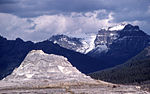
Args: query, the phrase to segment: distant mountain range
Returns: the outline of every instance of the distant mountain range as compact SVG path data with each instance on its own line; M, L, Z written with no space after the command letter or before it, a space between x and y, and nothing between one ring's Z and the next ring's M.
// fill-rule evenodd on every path
M150 46L150 36L145 33L144 31L140 30L138 26L134 26L130 24L122 24L111 27L110 27L107 29L100 29L93 42L93 49L86 51L89 47L87 42L85 41L88 39L80 38L75 38L69 37L65 35L55 35L48 39L54 43L56 43L61 46L68 49L73 50L77 52L83 53L88 55L89 56L96 58L103 61L107 66L108 67L112 67L116 65L121 64L125 62L131 58L136 55L140 52L146 47Z

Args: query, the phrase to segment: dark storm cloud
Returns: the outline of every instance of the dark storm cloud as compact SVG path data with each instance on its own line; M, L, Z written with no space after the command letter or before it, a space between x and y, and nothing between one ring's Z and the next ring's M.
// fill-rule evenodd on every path
M24 14L24 16L32 15L39 15L45 13L52 13L57 12L55 13L62 12L84 12L96 10L103 9L107 9L105 10L110 11L121 12L127 10L127 11L134 10L142 10L146 9L149 4L150 4L150 0L115 0L0 0L0 12L5 12L7 10L11 10L13 11L8 11L17 15ZM26 15L25 14L26 12Z
M8 0L4 1L4 0L1 3L0 8L0 12L5 12L9 13L8 12L21 16L30 16L41 15L45 13L46 14L51 13L49 14L54 13L60 13L77 12L84 12L96 10L102 9L106 9L110 10L114 9L113 6L113 5L105 3L105 1L103 0ZM108 4L109 6L109 7L107 6Z
M84 12L96 10L101 9L101 5L102 6L99 0L17 0L19 1L13 0L8 0L4 1L4 0L0 2L1 6L0 4L0 12L4 12L9 13L9 12L20 16L33 16L47 14L54 14L61 13L78 12Z
M118 22L123 21L144 20L148 18L149 18L149 14L146 14L147 10L148 10L148 6L150 6L150 0L111 0L0 0L0 12L9 13L24 17L32 17L47 14L57 14L62 13L60 14L65 14L73 12L86 12L91 11L104 9L108 12L114 12L114 16L115 18L114 20ZM99 16L100 18L105 15L101 14L102 16Z
M15 0L0 0L0 4L8 4L17 3L17 1Z
M150 4L150 0L131 0L135 2L130 2L127 4L125 4L121 6L117 6L117 9L115 10L111 10L115 13L114 17L115 17L117 21L126 21L141 20L150 20L150 19L147 19L150 17L150 13L149 15L148 11Z

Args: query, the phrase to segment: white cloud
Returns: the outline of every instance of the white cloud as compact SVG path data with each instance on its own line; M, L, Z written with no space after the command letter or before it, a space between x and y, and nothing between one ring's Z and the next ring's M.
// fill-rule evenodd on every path
M9 39L14 39L18 37L20 37L26 40L40 41L48 38L52 35L57 34L66 34L76 36L76 35L80 35L86 33L97 33L98 29L101 27L107 26L110 25L109 21L112 20L111 14L107 15L109 16L108 19L98 19L97 17L98 13L100 13L104 12L103 9L102 11L98 11L90 12L84 14L78 13L71 13L71 15L61 15L63 14L55 15L45 15L33 18L21 18L11 14L4 13L0 13L0 21L1 19L0 28L0 34L3 36L8 38Z
M26 18L20 18L16 16L9 14L4 13L0 13L0 22L1 20L0 27L0 34L2 34L2 35L11 39L22 36L23 38L23 36L26 32L30 32L33 30L29 29L33 26L33 24L28 22Z
M147 14L150 15L150 4L148 7Z
M71 36L80 37L81 37L81 35L89 34L93 33L97 33L99 28L105 28L119 23L113 23L114 16L113 18L114 13L113 12L107 13L106 10L95 10L97 11L83 13L79 13L73 12L69 15L64 15L60 14L54 15L45 15L32 18L21 18L11 14L4 13L0 13L0 22L1 20L0 27L0 34L5 37L9 39L14 39L18 37L22 38L25 40L40 41L48 39L51 36L55 34L66 34ZM108 14L103 19L99 19L99 14ZM137 21L138 22L133 22L137 24L141 24L141 23Z

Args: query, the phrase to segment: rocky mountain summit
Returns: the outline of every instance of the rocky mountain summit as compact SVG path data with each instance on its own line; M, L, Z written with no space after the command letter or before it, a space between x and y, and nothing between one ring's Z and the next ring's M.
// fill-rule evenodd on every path
M36 93L48 93L67 94L69 93L74 94L82 94L80 93L95 94L125 94L129 93L134 94L149 94L148 92L140 90L140 87L136 86L131 86L117 85L101 81L95 80L94 80L88 76L85 75L72 66L70 62L68 62L67 58L63 57L64 56L59 56L52 54L45 54L43 51L39 50L32 50L26 57L19 67L14 70L12 74L8 76L1 81L0 82L0 93Z
M53 36L48 39L48 40L53 42L54 43L61 45L60 46L74 51L82 53L85 53L88 48L88 44L81 38L69 37L66 35L53 35Z
M122 29L110 29L114 27L107 28L109 29L101 29L99 30L96 38L94 42L95 43L95 47L104 48L104 46L107 46L103 50L98 52L98 51L95 50L97 49L92 49L94 50L89 53L92 53L94 55L99 54L99 56L101 52L105 50L107 50L106 52L110 50L117 49L123 49L119 47L122 46L120 47L124 46L122 47L128 47L129 49L133 47L135 48L132 44L132 47L130 44L136 43L136 47L140 47L137 49L142 49L142 50L149 45L150 40L150 36L146 34L146 33L139 29L139 26L134 26L130 24L128 24L124 26L124 29L122 25ZM141 42L142 41L144 42Z
M85 34L80 36L79 38L70 36L71 35L60 34L62 35L55 35L51 36L48 40L54 43L55 44L57 44L64 48L75 51L76 52L83 53L81 54L86 54L91 51L91 50L95 48L94 39L95 41L96 35L94 34Z
M139 29L139 26L134 26L130 24L126 24L125 27L120 30L109 30L102 29L99 31L95 40L95 49L94 49L88 53L88 55L99 58L103 59L104 62L109 62L109 66L112 67L116 65L121 64L125 62L131 58L136 55L147 47L150 46L150 36L143 31Z

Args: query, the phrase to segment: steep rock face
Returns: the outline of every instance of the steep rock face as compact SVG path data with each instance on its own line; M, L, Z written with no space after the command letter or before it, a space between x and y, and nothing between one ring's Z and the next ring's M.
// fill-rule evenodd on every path
M119 37L117 31L111 31L103 29L99 30L96 38L94 42L95 44L95 46L101 45L105 45L109 47L110 43L111 45L113 41Z
M121 30L114 30L112 31L108 29L109 30L100 30L96 38L95 43L95 44L97 47L87 54L89 54L91 56L103 59L105 61L110 63L110 67L115 65L123 63L140 52L141 51L146 47L150 45L150 36L145 33L141 30L140 30L138 26L133 26L129 24L128 24ZM104 45L105 45L105 49L102 49ZM99 47L100 49L97 48Z
M89 53L93 55L94 57L101 53L106 52L108 51L109 47L113 42L115 40L120 36L118 35L117 31L109 31L109 28L108 30L102 29L100 30L99 30L97 35L95 41L94 40L95 48L93 50L88 53L89 55Z
M14 82L19 81L36 80L47 80L51 82L57 82L62 81L60 82L71 81L94 81L94 80L87 76L83 74L74 67L71 64L67 59L68 58L62 57L64 56L59 56L51 54L46 54L41 50L32 50L26 57L20 66L13 71L13 73L5 78L4 81L12 81Z
M117 39L118 39L119 35L120 34L118 34L120 30L124 30L122 29L124 28L126 24L123 24L122 22L122 24L110 27L107 28L109 29L101 29L99 30L97 36L96 34L96 38L94 42L95 46L95 48L90 52L88 53L91 53L96 56L98 54L105 52L107 52L111 44Z
M65 35L55 35L48 39L48 40L54 42L52 43L56 43L60 45L60 46L74 51L82 53L85 53L88 48L88 45L83 39L79 38L69 37Z

